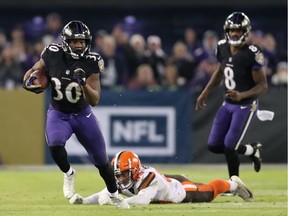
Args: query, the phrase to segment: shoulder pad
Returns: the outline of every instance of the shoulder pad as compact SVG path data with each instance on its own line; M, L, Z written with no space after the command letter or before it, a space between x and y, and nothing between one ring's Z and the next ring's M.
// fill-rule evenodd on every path
M255 45L249 45L248 48L255 56L255 60L258 64L263 65L264 65L264 61L265 61L264 55L261 48L259 46Z
M90 59L92 61L98 62L98 65L100 72L104 72L105 68L104 60L103 59L100 54L99 54L95 52L89 52L89 54L85 56L86 59Z
M63 51L62 45L60 44L52 43L52 44L45 46L45 47L42 52L41 55L41 56L46 52L50 52L54 53Z
M257 53L259 51L259 47L255 45L250 45L248 46L249 50L250 50L254 53Z
M221 45L226 43L227 42L226 39L221 39L223 40L218 41L218 45Z
M90 55L96 55L94 56L101 55L99 53L95 52L89 52Z
M264 65L265 60L264 55L261 51L260 51L256 53L255 56L255 61L261 65Z

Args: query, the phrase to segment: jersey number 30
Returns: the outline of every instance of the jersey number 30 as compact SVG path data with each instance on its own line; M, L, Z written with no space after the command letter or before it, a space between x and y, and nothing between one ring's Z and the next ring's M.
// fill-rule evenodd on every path
M72 82L65 88L64 92L67 99L70 103L77 103L77 102L80 98L82 93L81 92L81 88L78 83L74 82ZM54 77L53 76L52 81L53 81L55 85L54 89L57 93L57 97L56 95L53 99L55 100L59 100L63 99L63 93L61 91L61 83L59 79ZM74 88L75 88L75 93L73 97L72 90Z

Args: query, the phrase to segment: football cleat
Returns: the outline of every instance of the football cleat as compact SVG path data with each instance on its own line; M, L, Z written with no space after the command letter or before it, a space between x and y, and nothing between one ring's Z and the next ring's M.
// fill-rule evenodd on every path
M74 190L75 180L76 172L74 169L73 172L71 175L68 175L64 173L64 180L63 189L64 197L68 199L72 198L72 197L74 194L75 188Z
M130 207L130 206L124 198L119 194L118 195L114 197L110 197L111 199L112 204L116 206L118 208L125 209L129 209Z
M262 148L262 144L258 142L255 142L250 144L253 148L254 149L253 154L249 157L252 159L254 166L254 170L257 172L259 172L261 168L262 160L260 153L260 151Z
M83 204L83 197L82 196L78 194L74 194L69 201L71 204Z
M248 202L254 201L253 200L253 194L251 190L245 185L239 177L234 175L235 176L231 176L230 180L237 183L238 187L237 188L235 192L234 190L234 194L239 196L240 197L244 200Z

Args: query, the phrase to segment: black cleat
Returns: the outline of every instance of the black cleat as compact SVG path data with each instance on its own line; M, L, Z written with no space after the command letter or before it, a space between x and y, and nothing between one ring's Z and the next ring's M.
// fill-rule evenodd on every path
M261 168L262 160L260 153L260 151L262 148L262 144L258 142L255 142L250 144L253 148L254 149L253 154L249 157L252 159L254 166L254 170L257 172L259 172Z

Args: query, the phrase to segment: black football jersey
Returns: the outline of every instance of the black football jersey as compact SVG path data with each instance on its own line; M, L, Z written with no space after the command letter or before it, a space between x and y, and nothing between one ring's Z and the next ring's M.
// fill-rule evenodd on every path
M224 76L224 85L225 91L230 90L235 90L241 92L249 90L255 86L255 82L253 81L252 72L253 70L258 71L264 64L264 56L262 51L260 47L253 45L245 44L236 54L231 54L229 45L226 40L222 40L218 42L217 51L217 58L221 65L221 70ZM247 98L237 102L230 99L226 97L226 101L230 103L238 103L236 104L249 103L257 98Z
M104 68L104 62L102 58L99 54L95 53L91 53L79 59L74 59L69 55L64 52L60 44L51 44L44 48L41 56L45 63L47 72L49 77L52 84L52 88L51 103L54 108L62 112L69 113L75 113L79 112L88 106L88 102L84 98L82 89L77 82L73 77L74 70L77 68L82 68L85 72L87 78L93 73L98 73L103 72Z

